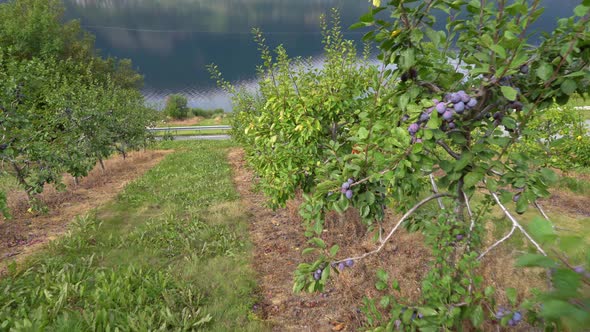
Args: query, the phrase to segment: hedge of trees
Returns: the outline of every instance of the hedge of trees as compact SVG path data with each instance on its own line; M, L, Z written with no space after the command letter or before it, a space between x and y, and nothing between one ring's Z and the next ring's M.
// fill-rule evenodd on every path
M144 78L133 69L131 61L100 57L94 47L94 38L81 29L78 21L63 22L64 5L59 0L14 0L0 5L0 160L4 166L1 171L16 178L33 203L37 194L41 193L45 184L52 183L62 187L62 174L67 173L77 178L85 176L99 162L108 157L115 151L125 152L145 145L148 138L144 128L155 119L155 113L144 106L143 98L139 90ZM7 216L6 194L0 192L0 209Z

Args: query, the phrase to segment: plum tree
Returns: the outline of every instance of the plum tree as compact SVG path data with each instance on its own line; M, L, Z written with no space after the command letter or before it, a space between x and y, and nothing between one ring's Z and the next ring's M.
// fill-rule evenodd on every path
M260 178L260 185L275 206L279 206L302 189L304 200L300 208L310 245L303 253L317 253L312 259L300 264L295 272L294 291L322 291L332 269L324 267L321 278L316 278L318 268L325 266L337 271L342 263L346 265L380 253L409 219L416 218L435 257L425 278L419 303L408 303L390 294L383 312L373 314L382 318L371 326L388 330L397 322L407 328L439 329L480 328L486 318L493 319L493 312L488 309L492 291L483 288L482 279L476 272L488 254L517 232L521 233L540 258L522 261L523 266L553 262L535 236L553 229L547 220L532 225L533 231L523 227L510 210L523 214L531 205L542 211L537 199L549 196L548 187L555 176L551 170L537 163L536 156L515 148L539 113L556 102L564 102L574 93L583 93L590 79L590 23L590 3L586 1L576 8L573 18L559 21L555 32L541 37L539 45L530 46L531 25L543 11L538 0L493 1L441 0L413 1L380 1L352 27L372 28L363 39L378 44L382 66L375 67L354 59L352 46L336 30L324 28L327 61L323 69L314 69L289 60L283 48L277 48L275 59L264 43L260 43L264 65L260 69L260 95L237 91L221 79L221 84L234 94L236 139L244 146L248 161ZM353 207L368 232L377 231L379 241L372 250L347 257L338 257L339 246L324 243L326 214L330 211L342 212ZM482 242L486 212L492 204L502 211L512 227L509 233L485 248ZM518 324L524 317L543 317L530 323L560 326L562 317L555 318L546 308L534 315L510 315L503 324ZM402 216L384 235L381 228L386 208L395 208ZM419 218L423 207L436 201L441 208L428 218ZM590 317L577 313L585 308L572 303L570 308L580 319L572 326L584 326ZM446 14L444 28L436 25L433 10ZM387 291L386 276L378 272L378 290ZM515 195L510 187L522 189L514 206L507 205ZM390 9L390 20L376 18L377 13ZM415 312L421 313L424 319L411 319ZM339 189L344 195L329 195ZM355 178L346 186L342 180ZM372 305L364 313L371 315Z

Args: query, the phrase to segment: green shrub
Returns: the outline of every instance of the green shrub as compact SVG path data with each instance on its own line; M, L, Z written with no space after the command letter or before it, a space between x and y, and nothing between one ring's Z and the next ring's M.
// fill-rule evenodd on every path
M179 94L174 94L169 96L168 97L166 103L165 111L166 115L170 116L171 118L178 119L185 119L188 115L187 98Z
M199 108L194 108L190 111L196 116L198 116L206 118L210 118L215 116L224 114L224 110L219 108L217 109L211 110L207 110Z

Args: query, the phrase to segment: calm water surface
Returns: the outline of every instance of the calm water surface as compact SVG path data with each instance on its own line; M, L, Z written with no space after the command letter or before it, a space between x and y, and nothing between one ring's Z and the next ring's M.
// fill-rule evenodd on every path
M211 63L218 64L226 79L236 83L252 82L255 77L255 68L260 62L257 47L252 39L251 30L254 26L262 28L271 47L283 44L291 56L311 56L318 61L322 51L319 18L321 14L329 14L331 8L338 8L341 12L343 27L349 27L368 9L368 0L111 0L65 0L67 18L81 20L82 25L96 36L96 45L105 55L132 59L133 63L145 77L144 93L148 102L160 104L169 93L182 93L188 97L191 105L206 108L231 108L228 97L218 89L210 78L205 66ZM557 18L569 16L581 0L544 0L545 12L534 28L540 31L547 31L553 28ZM358 32L345 32L347 38L359 40L362 34Z

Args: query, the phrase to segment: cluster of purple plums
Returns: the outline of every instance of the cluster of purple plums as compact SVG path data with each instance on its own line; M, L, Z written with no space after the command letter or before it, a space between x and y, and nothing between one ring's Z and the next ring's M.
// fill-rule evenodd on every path
M341 192L345 195L347 199L351 199L353 195L353 191L350 188L350 187L354 182L354 180L350 178L346 181L347 182L342 183L341 190Z
M457 92L446 94L442 102L436 99L433 100L434 106L427 109L421 114L417 122L410 124L408 131L412 137L414 137L422 125L428 122L432 113L436 111L445 122L445 128L452 129L456 128L455 118L476 107L478 102L476 98L468 95L465 91L462 90Z
M497 312L495 316L499 321L505 317L510 317L510 321L509 319L508 324L510 326L516 326L522 320L523 316L521 312L517 311L513 312L505 308L501 307Z
M341 262L337 264L336 263L332 263L332 267L336 268L340 271L342 271L347 267L351 267L354 265L354 261L352 259L348 259L348 260ZM313 278L317 281L321 279L322 274L323 270L322 268L318 268L313 274Z

